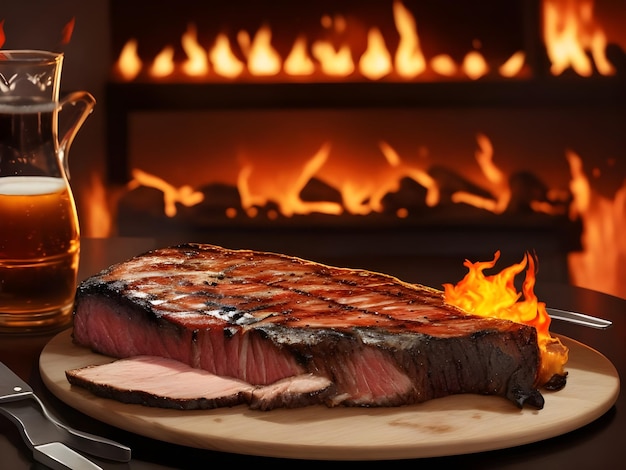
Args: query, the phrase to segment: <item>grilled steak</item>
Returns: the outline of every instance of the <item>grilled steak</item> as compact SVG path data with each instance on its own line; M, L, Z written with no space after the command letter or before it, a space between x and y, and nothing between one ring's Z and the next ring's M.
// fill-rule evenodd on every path
M145 355L172 359L219 376L237 379L251 385L270 385L284 379L307 374L328 379L333 385L333 393L323 396L327 406L394 406L418 403L452 394L471 393L506 397L520 407L527 404L541 409L544 399L536 387L540 356L535 328L501 319L473 316L445 303L442 292L425 286L409 284L388 275L361 270L333 267L284 255L246 250L231 250L211 245L187 244L150 251L113 266L80 283L75 301L73 342L117 359ZM262 409L288 405L291 401L271 398Z

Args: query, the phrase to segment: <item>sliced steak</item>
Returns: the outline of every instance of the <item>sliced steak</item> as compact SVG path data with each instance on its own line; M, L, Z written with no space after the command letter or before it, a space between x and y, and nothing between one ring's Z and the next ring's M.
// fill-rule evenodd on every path
M251 393L253 386L240 380L218 376L203 370L194 368L175 360L153 356L138 356L105 364L66 371L66 377L71 384L84 387L96 395L117 400L126 403L140 404L157 407L183 409L207 409L237 405L244 402L244 392Z
M176 360L153 356L137 356L99 365L95 365L66 371L66 376L70 384L82 387L99 396L114 399L124 403L185 410L198 409L208 409L233 406L245 403L253 409L267 410L279 407L290 408L322 403L333 392L333 385L329 379L308 374L287 378L266 386L255 386L237 379L221 377L201 369L193 368Z
M247 391L245 395L247 402L252 409L267 411L277 408L295 408L318 404L331 403L327 400L332 400L336 395L334 384L326 377L318 376L311 374L303 374L298 376L288 377L269 385L255 387L248 395Z
M186 244L151 251L113 266L81 283L76 294L73 337L75 343L116 358L149 355L173 359L217 375L237 379L252 385L270 385L287 378L309 374L327 378L333 385L333 397L326 397L326 404L354 406L395 406L417 403L451 394L470 393L504 396L521 407L526 403L540 409L544 403L536 384L540 360L535 328L505 320L470 315L444 302L443 292L424 286L409 284L388 275L361 270L334 267L284 255L246 250L232 250L205 244Z

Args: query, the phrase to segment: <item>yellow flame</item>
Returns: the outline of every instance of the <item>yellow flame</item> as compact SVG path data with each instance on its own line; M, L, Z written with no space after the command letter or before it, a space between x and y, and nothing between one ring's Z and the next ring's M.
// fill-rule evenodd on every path
M534 292L535 278L535 264L533 258L527 254L520 263L511 265L497 274L486 276L483 271L493 268L500 256L499 250L490 262L471 262L466 260L464 264L469 270L466 276L455 285L444 283L444 296L447 303L454 305L469 313L486 317L502 318L534 327L537 332L537 339L541 354L541 364L537 384L545 384L554 374L565 375L564 367L568 360L568 348L561 343L559 339L551 335L549 329L551 320L545 308L545 302L539 302ZM514 283L515 277L528 266L522 288L522 292L518 292Z
M438 74L444 76L453 76L457 73L458 67L454 61L449 55L445 54L441 54L432 58L430 62L430 68Z
M251 44L249 53L248 64L248 68L251 73L258 76L269 76L278 74L281 70L282 64L280 56L272 46L271 41L272 34L270 29L267 25L263 25L257 32Z
M613 75L616 71L605 55L607 40L605 33L594 20L593 10L594 0L579 0L575 2L564 0L543 0L543 33L548 56L551 62L551 73L557 77L570 67L580 76L589 77L593 72L592 63L586 52L590 51L599 73L603 75Z
M296 40L284 64L284 69L287 74L294 76L305 76L313 74L315 70L315 66L307 51L307 42L305 37L301 35Z
M420 46L419 38L417 32L417 27L415 19L408 9L400 1L396 0L393 4L393 12L395 25L400 37L398 46L395 57L395 67L397 72L401 77L408 78L413 78L423 73L426 68L426 61Z
M519 75L524 65L525 61L525 53L519 51L515 53L503 64L498 69L501 76L509 78Z
M475 51L470 51L464 58L463 62L462 67L465 72L470 79L475 80L487 74L489 70L489 68L483 56L479 52Z
M123 78L129 81L135 79L140 72L142 67L142 63L137 53L138 44L136 39L130 39L124 46L116 63L116 67Z
M359 60L359 70L363 76L372 80L377 80L389 74L392 70L391 56L388 51L381 31L377 28L371 28L368 33L368 43L366 50Z
M320 64L321 69L327 76L342 77L347 76L354 72L355 67L349 46L344 44L337 51L330 42L321 40L313 42L312 49L313 55Z
M200 76L208 74L208 64L207 55L204 49L198 44L196 28L194 24L190 24L182 37L181 42L183 49L187 55L187 59L183 64L182 68L185 73L190 76Z
M233 52L226 34L220 33L216 38L214 45L209 52L209 56L215 73L228 78L235 78L243 73L245 66L236 56Z
M246 67L252 76L275 76L284 68L285 74L293 77L312 76L317 69L325 76L338 78L350 76L356 69L365 79L378 80L395 72L399 78L412 79L429 69L438 76L477 79L490 73L490 63L476 50L467 52L461 64L456 63L449 54L439 54L427 60L421 49L415 17L401 0L394 0L392 6L394 23L399 39L397 49L391 52L385 44L386 39L376 24L369 28L367 34L367 49L361 57L356 57L351 44L337 42L337 36L347 31L350 25L343 15L324 15L321 19L322 28L330 30L335 40L321 39L313 40L310 58L302 31L298 34L287 56L284 60L271 44L272 31L269 25L262 25L253 41L246 30L238 31L237 40L246 62L236 57L224 33L218 34L210 54L212 64L218 75L232 79L240 76ZM608 37L593 16L594 0L543 0L542 5L543 18L542 29L552 75L560 75L569 67L582 76L589 76L596 70L603 75L614 75L617 71L606 55ZM188 58L181 69L191 78L209 74L209 64L204 49L198 44L195 25L190 24L180 40ZM142 63L137 54L137 41L131 38L124 47L116 65L121 78L128 81L135 79L141 71ZM496 69L501 77L511 78L521 74L526 58L524 52L516 52ZM149 74L156 78L169 76L175 67L169 63L172 53L167 45L154 60Z
M174 55L174 50L172 46L167 46L156 56L151 67L149 72L152 77L165 77L172 74L174 70L174 63L173 59Z

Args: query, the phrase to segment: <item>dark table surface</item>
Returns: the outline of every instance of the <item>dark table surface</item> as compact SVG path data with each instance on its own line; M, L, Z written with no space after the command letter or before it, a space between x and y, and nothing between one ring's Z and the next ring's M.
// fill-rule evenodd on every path
M246 455L243 448L241 454L230 454L180 446L155 440L116 428L90 418L59 400L46 389L39 374L38 360L42 349L56 333L23 336L0 333L0 360L33 386L35 391L54 414L68 424L78 429L108 437L131 447L133 454L132 462L120 464L95 460L105 469L182 469L211 468L224 463L231 464L258 465L262 464L291 466L303 463L299 460L279 459ZM626 396L621 392L615 405L605 414L593 422L577 430L539 442L506 449L463 455L411 460L397 460L385 462L386 466L413 468L443 468L444 464L466 468L521 469L528 470L551 469L616 468L626 465ZM538 298L550 306L581 311L612 320L614 325L608 330L599 330L553 321L551 331L577 340L600 352L614 364L621 378L626 375L626 300L597 292L560 283L538 283L535 288ZM80 278L84 278L109 265L163 244L154 239L113 238L109 239L88 239L83 241ZM419 266L420 260L403 259L336 259L322 260L339 265L355 265L396 275L409 282L418 282L436 287L447 274L430 269L423 271L432 273L432 279L425 279L418 269L407 269L408 265ZM21 439L16 427L7 419L0 416L0 467L15 470L44 468L33 461L31 452ZM356 455L354 460L342 465L360 464ZM456 282L461 278L453 277L446 282Z

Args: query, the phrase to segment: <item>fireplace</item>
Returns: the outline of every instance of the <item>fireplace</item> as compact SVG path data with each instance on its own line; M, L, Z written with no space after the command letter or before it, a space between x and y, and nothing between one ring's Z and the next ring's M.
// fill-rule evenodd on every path
M107 137L106 176L90 187L91 205L105 205L111 220L107 234L133 235L154 234L279 251L319 258L340 254L395 256L427 255L489 257L499 248L516 263L524 250L536 251L540 259L558 259L558 275L571 278L574 265L587 272L599 265L597 255L606 256L607 237L593 238L608 216L613 231L624 226L626 87L626 39L619 26L626 18L626 11L611 2L539 0L455 2L415 0L316 2L177 2L175 9L163 1L152 2L149 10L140 2L110 2L113 63L106 89ZM626 250L614 237L616 257Z

